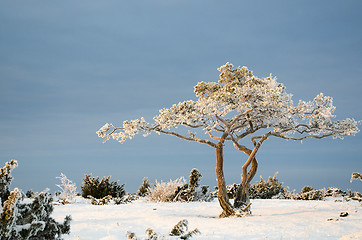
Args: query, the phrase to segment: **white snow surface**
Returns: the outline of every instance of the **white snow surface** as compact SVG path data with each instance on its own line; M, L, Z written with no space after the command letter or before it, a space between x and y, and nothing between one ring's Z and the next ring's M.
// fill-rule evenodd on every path
M71 204L55 206L52 216L58 221L62 221L66 215L72 215L71 230L70 235L63 235L64 239L80 240L95 239L108 240L127 239L126 231L134 232L139 239L147 239L145 231L148 227L168 239L180 239L168 235L170 231L180 220L187 219L189 223L189 231L197 228L202 233L190 239L258 239L316 239L320 240L327 239L355 240L362 239L362 208L361 203L354 201L347 202L340 199L330 198L323 201L269 200L252 200L252 215L244 218L218 218L221 209L217 201L184 203L179 202L165 203L158 203L150 202L140 199L129 204L96 206L90 204L87 199L78 198ZM348 217L340 217L340 212L348 212Z

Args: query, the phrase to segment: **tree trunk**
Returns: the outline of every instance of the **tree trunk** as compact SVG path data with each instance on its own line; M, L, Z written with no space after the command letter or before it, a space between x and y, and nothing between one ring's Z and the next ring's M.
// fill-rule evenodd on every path
M256 159L255 156L261 145L267 138L266 134L259 140L258 144L254 142L254 147L253 151L251 151L245 147L240 145L234 142L234 146L239 150L244 152L249 155L248 159L242 167L241 182L236 193L235 199L234 202L234 207L238 209L242 209L246 211L250 211L250 207L249 202L250 204L249 191L249 186L251 181L255 175L257 170L258 164ZM248 173L248 170L247 172L248 167L251 163L252 164L251 168ZM247 207L246 209L244 208Z
M234 208L238 209L242 209L246 207L250 202L249 193L249 188L251 180L253 179L256 173L258 166L258 164L256 158L254 157L251 168L247 176L241 175L241 183L238 188L235 197L234 204ZM246 211L250 211L250 207L246 209ZM243 182L246 182L245 186L244 187ZM248 179L243 179L246 178Z
M234 215L235 213L229 201L227 194L226 185L223 170L223 144L221 143L222 144L219 143L216 148L216 174L218 186L218 200L220 205L223 210L223 211L219 216L220 218L227 217Z

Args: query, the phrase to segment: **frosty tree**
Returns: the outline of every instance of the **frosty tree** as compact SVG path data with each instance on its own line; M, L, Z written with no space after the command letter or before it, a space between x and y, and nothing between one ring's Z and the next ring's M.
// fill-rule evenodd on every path
M216 153L216 174L218 185L218 199L223 211L219 217L227 217L249 211L250 207L248 192L249 185L256 173L258 165L256 154L264 141L272 137L294 140L299 141L309 138L321 139L326 137L341 138L348 135L355 135L359 130L357 126L359 122L349 118L342 121L332 121L335 108L332 103L332 98L319 94L310 102L299 101L298 105L294 105L283 84L277 82L276 78L271 76L262 79L255 76L247 67L235 68L229 62L217 69L221 72L219 82L199 82L195 87L196 101L191 100L178 103L167 109L161 109L159 115L155 116L152 123L146 122L144 118L123 122L123 126L116 127L112 124L107 123L97 131L98 136L106 141L112 138L122 143L128 139L132 139L136 134L143 133L145 137L152 132L170 135L186 140L205 144L215 149ZM234 147L247 155L246 160L242 166L241 183L237 191L234 206L230 204L227 194L223 168L223 150L226 142L233 143Z

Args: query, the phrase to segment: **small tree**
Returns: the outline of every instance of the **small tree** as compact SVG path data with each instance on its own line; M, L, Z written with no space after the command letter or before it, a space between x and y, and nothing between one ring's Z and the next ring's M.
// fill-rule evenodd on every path
M171 135L186 140L206 144L216 150L216 174L218 186L218 199L223 211L220 217L225 217L234 215L241 210L248 212L250 204L248 189L251 181L256 173L258 165L256 154L264 141L272 137L296 140L300 141L307 138L321 139L326 137L341 138L348 135L354 135L359 131L357 125L360 124L353 119L348 119L341 121L331 121L335 107L332 104L332 98L320 94L311 102L300 101L295 107L283 84L277 82L275 77L270 76L262 79L254 76L252 72L245 67L233 68L233 64L227 63L218 69L221 72L219 82L199 82L195 87L197 101L190 100L176 104L170 108L160 110L160 114L154 117L154 123L148 123L143 118L130 121L124 121L122 127L116 127L112 124L106 124L97 131L98 136L106 141L112 137L122 143L127 139L131 139L137 134L142 133L146 136L153 132ZM233 207L230 203L227 194L223 166L223 153L224 145L227 141L231 141L236 149L248 155L242 167L241 183L237 191ZM249 136L251 140L251 147L247 147L244 141ZM200 132L206 133L208 137L204 138L198 136ZM185 134L185 129L189 129L188 134Z

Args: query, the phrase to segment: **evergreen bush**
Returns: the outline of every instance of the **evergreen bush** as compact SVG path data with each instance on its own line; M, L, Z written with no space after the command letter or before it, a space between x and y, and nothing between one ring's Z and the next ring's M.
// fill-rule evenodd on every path
M169 236L172 236L172 239L182 239L187 240L191 238L197 234L201 234L199 230L196 227L193 231L188 231L188 222L185 218L184 220L179 221L172 229L169 234ZM168 238L163 234L156 233L153 229L149 228L147 228L145 232L147 234L147 238L144 240L168 240L171 238ZM127 238L133 240L139 240L134 232L127 231L126 234Z
M97 199L101 199L109 195L112 197L116 198L120 198L124 196L125 195L124 184L119 186L118 182L111 182L110 180L110 176L106 177L103 177L100 181L98 176L97 178L93 177L92 178L92 174L88 174L90 175L85 175L85 177L83 180L83 184L81 187L82 193L82 197L87 198L90 196Z
M25 194L26 197L29 198L34 198L35 197L35 193L31 190L28 190Z
M31 203L22 203L24 195L21 191L15 188L11 193L7 201L5 201L3 207L0 219L1 239L4 240L20 240L24 239L35 240L61 239L61 234L69 234L71 217L67 216L62 224L57 222L52 218L50 216L53 211L53 200L50 194L46 192L43 192L36 196Z
M309 186L306 186L302 188L301 193L291 195L291 198L295 200L323 200L323 199L325 195L325 189L317 190Z
M37 240L60 239L62 234L69 234L71 217L67 215L63 223L58 223L52 218L50 216L53 211L53 199L50 194L46 191L36 195L31 203L25 203L23 202L25 194L17 188L10 192L9 191L9 186L12 179L11 174L11 170L17 166L16 160L12 160L6 163L4 168L1 169L0 182L1 203L0 214L0 232L1 240L21 240L25 239L30 240Z
M151 187L151 186L147 178L144 178L142 184L139 188L137 192L137 196L141 197L145 197L145 196L149 195L149 194Z
M347 195L347 193L343 191L339 188L335 187L329 187L325 192L325 197L343 197Z
M274 176L268 178L268 181L265 181L260 175L260 181L255 183L255 184L250 185L249 192L250 198L253 199L263 199L282 198L286 198L288 193L287 188L289 187L282 187L283 183L278 181L276 177L278 173L277 171Z

